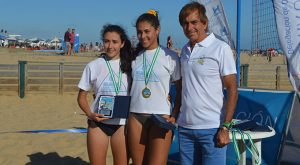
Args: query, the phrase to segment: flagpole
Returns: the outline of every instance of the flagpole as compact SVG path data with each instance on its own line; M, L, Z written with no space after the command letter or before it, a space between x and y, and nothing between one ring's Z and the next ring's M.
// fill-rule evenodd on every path
M241 8L241 0L237 0L237 18L236 22L237 20L236 37L236 50L237 56L236 60L237 76L237 83L239 88L240 86L240 24Z

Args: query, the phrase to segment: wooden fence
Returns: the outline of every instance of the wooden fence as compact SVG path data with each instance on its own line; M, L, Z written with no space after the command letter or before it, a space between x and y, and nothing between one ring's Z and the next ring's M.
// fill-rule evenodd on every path
M16 64L0 64L0 92L4 91L17 92L18 92L18 80L19 82L18 75L18 65Z
M74 92L78 91L77 85L81 77L82 71L87 63L75 62L41 62L19 61L19 64L0 64L0 92L11 92L18 93L21 98L25 96L26 93L49 93L49 92L62 94L68 92ZM282 90L293 90L288 79L286 65L258 64L260 65L241 65L241 87L260 88Z
M77 85L79 81L84 68L87 63L82 63L78 62L74 63L68 62L37 62L23 61L19 61L19 65L4 64L0 64L0 91L11 91L19 93L20 97L24 97L25 93L47 93L52 92L61 94L67 92L73 92L78 91Z
M246 64L241 66L241 87L258 88L270 89L281 90L292 90L292 87L288 78L287 67L286 65L273 64L260 64L250 65Z

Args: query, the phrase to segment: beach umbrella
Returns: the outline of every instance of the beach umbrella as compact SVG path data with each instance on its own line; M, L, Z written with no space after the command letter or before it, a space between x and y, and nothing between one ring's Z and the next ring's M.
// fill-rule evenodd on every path
M53 37L55 38L51 40L51 42L55 42L56 43L60 42L60 41L57 37Z
M36 43L40 41L44 41L45 40L37 37L36 37L34 38L29 39L29 41L34 42Z
M9 37L7 38L6 39L6 40L13 41L17 41L17 39L13 37Z
M60 43L61 42L59 38L55 37L50 41L50 43L54 43L55 45L54 44L56 50L57 46L58 48L58 43Z
M7 38L7 36L3 35L0 34L0 39L3 40Z

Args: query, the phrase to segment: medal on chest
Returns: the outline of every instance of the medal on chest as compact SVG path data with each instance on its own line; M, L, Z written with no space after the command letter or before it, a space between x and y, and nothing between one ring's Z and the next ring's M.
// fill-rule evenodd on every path
M149 88L145 87L142 91L142 96L145 98L149 98L151 95L151 90Z
M157 57L159 53L160 49L160 47L158 47L155 52L154 56L151 63L149 67L149 68L148 70L146 64L146 60L145 51L143 54L143 67L145 82L145 87L142 91L142 96L145 98L149 98L151 95L151 91L147 86L148 83L150 78L153 71L154 64L156 63Z

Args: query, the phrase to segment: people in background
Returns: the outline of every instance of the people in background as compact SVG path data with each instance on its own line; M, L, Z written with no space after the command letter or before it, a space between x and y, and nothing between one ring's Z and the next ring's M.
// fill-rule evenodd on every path
M66 47L65 45L65 50L64 51L66 55L69 55L71 50L71 46L70 42L71 38L71 28L67 28L69 29L65 32L64 36L64 40Z
M168 35L167 40L167 48L170 49L173 47L173 43L170 35L169 37Z
M72 29L70 35L70 51L68 51L68 54L69 56L73 54L74 56L75 54L74 46L75 40L75 29Z

